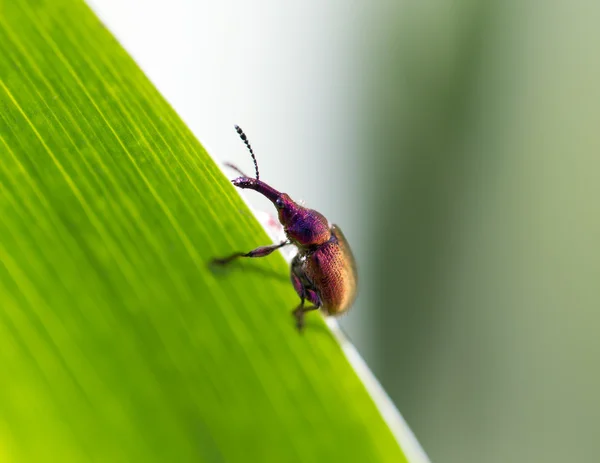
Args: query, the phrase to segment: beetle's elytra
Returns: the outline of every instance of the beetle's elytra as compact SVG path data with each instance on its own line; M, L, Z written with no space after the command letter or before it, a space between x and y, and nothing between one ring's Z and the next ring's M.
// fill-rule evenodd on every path
M321 309L328 315L340 315L349 309L355 300L357 285L357 274L355 260L351 250L340 228L336 225L331 225L324 216L317 211L300 206L285 193L281 193L259 179L259 173L257 161L248 139L240 127L236 125L235 129L248 149L254 162L256 177L249 177L236 167L228 164L242 175L231 182L238 188L255 190L270 200L278 210L279 220L283 226L287 239L281 243L257 248L248 252L238 252L224 258L215 259L214 263L225 264L239 257L264 257L283 246L292 245L297 246L298 252L291 264L291 281L300 298L300 304L293 312L298 330L303 330L305 312ZM304 306L307 300L313 306Z

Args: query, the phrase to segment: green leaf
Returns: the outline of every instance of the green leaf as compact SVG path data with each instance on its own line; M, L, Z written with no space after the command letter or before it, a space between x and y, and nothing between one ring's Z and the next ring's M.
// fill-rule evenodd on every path
M305 334L297 334L290 312L299 301L288 279L289 269L280 254L215 272L207 265L213 257L270 243L267 236L233 188L185 125L84 3L78 0L7 0L0 3L0 359L0 462L86 461L235 462L334 461L406 461L401 449L329 330L317 314L309 315Z

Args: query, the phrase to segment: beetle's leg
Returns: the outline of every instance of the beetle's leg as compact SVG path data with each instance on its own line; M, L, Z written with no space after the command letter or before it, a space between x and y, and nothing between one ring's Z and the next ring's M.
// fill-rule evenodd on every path
M300 304L292 313L296 320L296 326L299 332L302 332L304 325L304 319L305 313L310 311L317 310L321 307L315 305L307 307L304 306L304 299L303 297Z
M267 256L276 250L284 246L291 244L289 241L283 241L280 243L275 245L265 246L260 247L250 251L246 253L241 252L235 253L231 255L224 258L219 258L213 259L213 263L217 264L222 265L226 264L235 259L239 257L263 257Z
M304 273L303 264L299 255L296 255L292 261L291 270L291 279L294 287L301 300L300 304L292 313L296 320L296 327L301 332L304 325L304 317L305 313L311 311L319 309L322 304L321 300L314 288ZM306 307L304 306L305 300L312 303L314 306Z
M224 165L234 170L240 174L244 177L249 177L235 165L231 163L227 162L223 164Z

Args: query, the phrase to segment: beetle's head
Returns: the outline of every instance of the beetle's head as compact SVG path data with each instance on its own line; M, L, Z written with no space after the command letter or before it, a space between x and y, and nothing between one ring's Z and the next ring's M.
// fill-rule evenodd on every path
M301 206L297 204L290 198L288 194L284 193L280 193L275 199L273 203L277 210L278 214L279 220L284 227L289 224L292 218L296 215L298 211Z
M299 205L295 202L285 193L281 193L259 179L258 164L247 137L240 127L236 125L235 129L247 148L254 162L256 176L253 178L249 177L236 167L229 164L234 170L239 172L242 176L232 180L233 185L239 188L255 190L270 200L278 210L279 220L283 226L287 236L293 243L301 247L308 247L323 244L331 238L330 226L326 218L318 212Z
M318 212L299 205L290 198L288 194L281 193L262 181L255 178L243 177L239 177L231 181L236 187L244 189L252 189L258 192L270 200L278 210L278 217L289 239L299 246L312 246L324 243L330 239L331 235L330 228L327 220L323 215Z

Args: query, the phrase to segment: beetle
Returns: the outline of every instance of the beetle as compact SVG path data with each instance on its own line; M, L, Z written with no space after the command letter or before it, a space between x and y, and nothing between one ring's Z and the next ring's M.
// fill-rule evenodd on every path
M326 315L335 316L343 314L351 307L356 297L358 280L355 260L350 247L339 226L332 224L319 212L302 206L293 201L288 194L279 192L261 180L255 155L246 135L240 127L235 124L235 129L249 151L254 163L256 177L249 177L232 164L226 164L242 175L232 180L233 185L239 188L255 190L271 201L278 211L278 218L284 229L287 239L277 244L259 247L248 252L237 252L227 257L214 259L214 263L223 265L241 257L256 258L268 256L277 249L290 245L295 246L298 251L291 263L291 280L294 288L300 298L300 304L292 311L298 331L303 331L305 312L321 309ZM307 300L312 306L304 306Z

